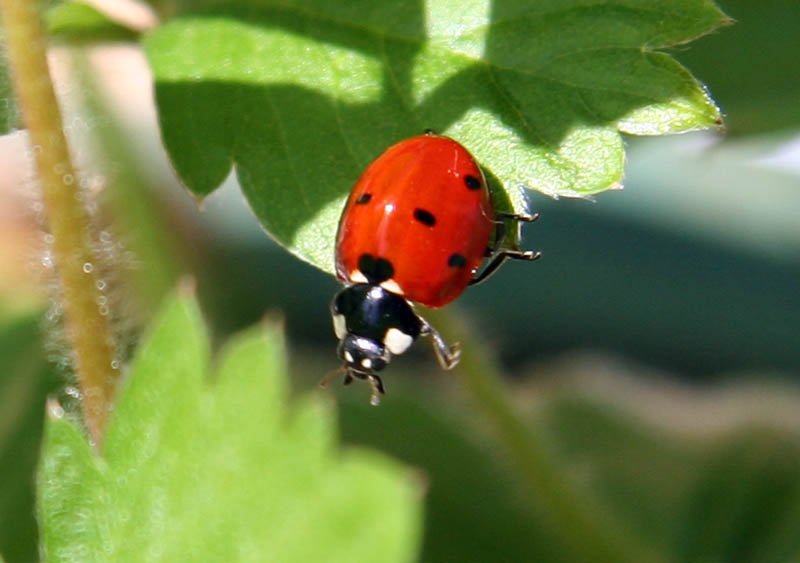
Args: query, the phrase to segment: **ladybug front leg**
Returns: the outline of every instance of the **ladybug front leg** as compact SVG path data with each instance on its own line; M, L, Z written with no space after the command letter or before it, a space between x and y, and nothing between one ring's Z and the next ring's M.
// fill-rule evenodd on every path
M423 318L419 317L422 324L421 335L430 335L432 339L435 353L438 361L441 367L446 370L450 370L456 366L460 358L460 347L459 343L455 343L451 346L449 346L439 332Z
M474 277L469 283L469 285L476 285L486 280L508 259L515 259L531 261L538 260L541 256L541 251L524 251L514 248L500 249L489 247L488 254L491 258L484 270ZM532 215L522 214L516 214L498 213L497 217L501 219L498 221L494 239L495 244L499 244L505 237L505 230L507 225L507 221L514 221L518 229L520 227L519 222L535 222L539 217L539 212Z

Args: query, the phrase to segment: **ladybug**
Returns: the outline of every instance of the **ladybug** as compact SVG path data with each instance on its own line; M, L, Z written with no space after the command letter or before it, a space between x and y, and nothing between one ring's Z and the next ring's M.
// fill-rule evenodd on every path
M336 241L336 273L345 286L330 303L334 330L339 341L338 354L344 365L336 373L344 373L346 386L356 378L368 380L372 388L371 404L377 405L384 388L378 373L397 355L404 353L419 336L430 336L442 369L451 369L458 363L460 351L458 345L449 346L438 332L414 310L415 302L436 309L456 299L467 286L485 280L507 259L536 260L540 253L501 246L508 227L519 229L519 222L533 222L538 216L497 213L493 209L487 184L481 169L468 151L456 141L430 132L394 144L369 165L353 188L340 219ZM485 257L489 260L483 270L477 273ZM322 381L325 386L332 375Z

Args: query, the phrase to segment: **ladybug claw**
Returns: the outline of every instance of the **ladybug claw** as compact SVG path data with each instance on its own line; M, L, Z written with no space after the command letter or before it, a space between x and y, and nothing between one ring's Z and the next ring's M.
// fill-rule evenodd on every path
M461 348L460 343L456 342L451 346L447 355L444 359L445 359L446 363L443 367L448 370L454 368L460 360Z
M520 259L522 259L530 261L534 261L540 259L542 255L542 251L525 251L521 257L520 255Z

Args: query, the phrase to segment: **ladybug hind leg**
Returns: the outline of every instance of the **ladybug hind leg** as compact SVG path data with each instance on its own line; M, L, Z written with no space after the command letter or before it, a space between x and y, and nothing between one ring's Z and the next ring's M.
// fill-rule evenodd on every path
M451 346L449 346L439 332L424 319L420 318L422 325L421 335L427 335L431 336L435 353L440 366L445 370L449 370L455 367L459 361L460 357L460 347L459 343L455 343Z
M506 248L490 247L487 251L487 255L490 259L488 263L481 272L472 279L469 284L474 285L481 283L487 279L508 259L532 261L539 259L541 256L541 251L525 251L515 248ZM498 213L494 241L494 245L499 245L505 237L508 222L513 222L518 229L521 222L533 223L539 218L539 212L532 215L524 214L518 214Z

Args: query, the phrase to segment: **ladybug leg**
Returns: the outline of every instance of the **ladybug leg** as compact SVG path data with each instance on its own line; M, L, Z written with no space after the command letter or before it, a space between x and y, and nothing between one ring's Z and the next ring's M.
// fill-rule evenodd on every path
M378 375L372 374L366 376L367 379L372 389L370 401L371 405L375 406L379 405L380 401L380 395L386 394L385 392L381 378Z
M501 249L490 247L488 250L488 255L491 259L482 272L470 281L469 285L475 285L484 281L488 278L508 259L515 259L531 261L538 260L541 256L541 251L524 251L517 249ZM539 212L532 215L521 214L497 213L497 217L501 219L497 223L494 240L496 244L505 237L507 222L515 222L519 229L519 222L526 222L531 223L536 221L539 217Z
M456 366L460 358L460 347L459 343L455 343L450 347L438 331L424 319L420 317L422 324L421 335L430 335L432 339L435 353L440 366L445 370L450 370Z
M504 249L495 253L483 271L470 281L469 285L475 285L484 281L489 277L508 259L515 259L531 261L538 260L542 255L541 251L525 251L508 249Z

